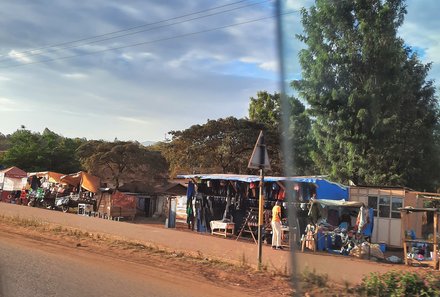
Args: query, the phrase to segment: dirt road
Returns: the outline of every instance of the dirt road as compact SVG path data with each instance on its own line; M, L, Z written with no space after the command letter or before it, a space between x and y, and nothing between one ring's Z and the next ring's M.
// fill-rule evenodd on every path
M0 203L0 214L34 219L72 227L92 232L98 232L120 236L128 239L141 241L179 251L200 253L207 256L237 263L244 261L249 264L256 266L257 245L249 242L243 242L221 238L209 235L202 235L195 232L183 232L156 226L140 225L81 216L53 211L3 203ZM342 283L348 282L354 284L359 283L364 276L372 272L384 273L391 270L397 270L408 269L402 265L383 264L356 259L352 257L347 257L323 254L303 253L298 253L296 259L296 267L300 272L306 268L328 275L330 281ZM263 246L263 264L270 269L285 271L290 269L290 253L286 251L278 251L272 250L267 246Z
M0 297L28 297L58 296L62 297L91 296L107 297L136 296L156 296L160 297L177 296L250 296L236 288L220 287L206 282L201 279L194 279L180 271L176 271L171 267L160 268L146 265L141 265L76 249L39 241L0 231Z

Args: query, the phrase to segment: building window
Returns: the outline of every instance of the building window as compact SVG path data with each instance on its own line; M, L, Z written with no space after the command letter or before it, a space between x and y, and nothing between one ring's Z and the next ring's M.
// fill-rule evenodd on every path
M401 218L399 208L403 207L403 197L379 196L368 196L368 207L373 208L375 217L388 218L394 218L399 219Z
M390 204L391 200L390 197L384 196L380 196L379 199L379 217L386 218L390 218Z
M391 200L392 201L391 208L391 218L396 218L400 219L401 217L401 212L397 209L403 207L403 199L399 197L392 197Z
M377 216L378 202L378 197L374 196L368 196L368 208L373 208L374 212L374 216L376 217Z

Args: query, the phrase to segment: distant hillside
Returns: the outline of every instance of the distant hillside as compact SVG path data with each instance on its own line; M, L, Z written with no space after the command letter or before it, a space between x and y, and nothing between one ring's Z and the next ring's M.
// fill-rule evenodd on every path
M140 143L143 145L146 146L154 145L156 142L157 141L145 141Z

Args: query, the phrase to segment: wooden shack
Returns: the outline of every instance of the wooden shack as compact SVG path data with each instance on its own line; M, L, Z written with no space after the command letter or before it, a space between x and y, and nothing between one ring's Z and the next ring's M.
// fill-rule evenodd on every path
M116 219L127 218L133 220L136 215L136 196L124 193L117 191L105 190L107 191L101 191L97 196L97 211L100 217L112 219Z
M374 210L374 222L373 233L371 238L372 242L380 243L384 243L389 246L396 247L402 247L402 231L401 213L399 208L408 207L423 207L423 200L419 195L420 193L404 187L388 187L384 186L380 187L372 186L350 186L350 193L349 200L363 202L365 205ZM422 213L418 213L410 217L408 222L412 227L419 238L421 236L422 228Z

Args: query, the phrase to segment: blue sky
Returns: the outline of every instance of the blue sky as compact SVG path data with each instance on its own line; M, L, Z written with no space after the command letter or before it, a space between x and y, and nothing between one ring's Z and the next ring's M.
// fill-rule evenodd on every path
M56 51L27 51L45 46L113 32L140 25L159 21L239 1L177 0L97 0L91 1L3 0L0 16L0 133L10 134L22 125L33 131L41 131L46 127L67 137L85 137L90 139L156 141L163 139L168 131L185 129L194 124L203 124L209 119L231 116L242 117L247 115L249 98L261 90L278 91L274 19L270 19L160 42L154 41L269 16L273 13L271 1L245 1L205 13L212 13L237 8L224 13L127 36ZM435 16L440 9L440 2L432 0L412 0L408 2L408 14L404 25L399 32L408 44L415 48L424 62L435 62L430 77L440 82L440 19ZM301 44L292 37L301 30L298 14L292 13L286 26L289 38L289 77L298 77L300 70L296 57ZM310 0L287 0L287 7L295 10L311 4ZM70 59L58 58L87 53L86 55ZM51 59L58 59L51 62L27 64ZM136 43L146 43L135 47L124 46ZM238 8L253 3L261 3L243 8ZM116 50L104 51L115 47L124 47ZM97 54L89 54L95 51L103 51Z

